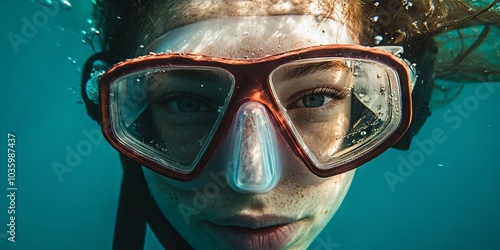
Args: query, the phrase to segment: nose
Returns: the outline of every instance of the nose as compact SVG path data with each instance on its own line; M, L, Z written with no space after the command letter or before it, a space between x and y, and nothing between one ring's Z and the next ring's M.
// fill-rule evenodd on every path
M233 120L232 126L226 138L228 147L226 154L228 158L226 173L226 178L229 185L233 190L240 193L254 194L270 192L278 183L281 177L280 157L278 155L278 144L276 138L276 130L272 122L264 105L256 102L246 102L238 110Z

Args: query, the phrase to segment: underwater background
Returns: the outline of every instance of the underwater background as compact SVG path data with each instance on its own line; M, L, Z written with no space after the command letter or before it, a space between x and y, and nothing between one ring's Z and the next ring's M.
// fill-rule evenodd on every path
M122 171L117 152L101 137L97 141L89 139L86 134L99 130L97 123L88 117L80 95L81 68L93 51L82 40L91 27L90 17L92 0L4 0L0 3L1 21L0 39L2 76L0 106L0 189L0 249L111 249ZM485 83L466 84L459 96L445 106L435 109L414 140L409 151L400 151L391 149L358 169L350 190L339 210L327 227L309 249L500 249L500 83ZM9 186L8 171L8 133L15 135L15 177L13 185ZM58 174L53 166L67 165L68 154L79 147L86 147L84 155L70 167L70 171ZM9 212L14 190L15 198L15 242L9 241L11 220ZM153 235L147 234L146 249L162 249ZM59 6L58 11L48 12L41 6L52 3ZM500 45L496 53L490 56L500 57ZM460 113L453 107L463 107Z

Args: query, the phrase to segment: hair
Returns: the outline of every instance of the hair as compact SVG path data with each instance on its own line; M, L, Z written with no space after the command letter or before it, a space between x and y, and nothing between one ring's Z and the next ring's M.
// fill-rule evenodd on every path
M404 46L414 43L424 37L431 37L448 30L454 30L473 25L500 25L500 12L493 8L500 0L496 0L484 7L475 7L465 1L457 0L418 0L414 1L406 0L372 0L368 1L356 0L322 0L321 7L325 9L323 17L328 17L332 14L335 4L349 5L348 10L345 14L351 29L361 37L361 43L365 45L373 45L373 38L378 35L384 37L381 43L387 45L396 44ZM144 0L97 0L94 10L94 19L97 25L97 29L102 31L102 41L103 49L117 53L117 58L123 59L133 56L139 44L138 34L149 33L159 35L163 30L157 26L175 27L175 25L165 25L167 15L172 20L182 21L182 17L200 15L189 11L190 7L199 4L192 1L182 1L176 0L166 1ZM286 1L274 0L265 2L268 13L272 13L272 6L284 2L288 2L296 6L298 1ZM238 7L233 2L223 4L229 8ZM208 4L205 12L214 12L219 9L211 9ZM161 17L158 25L152 20ZM255 0L255 6L260 5ZM203 16L211 16L209 13ZM251 5L246 7L251 9Z

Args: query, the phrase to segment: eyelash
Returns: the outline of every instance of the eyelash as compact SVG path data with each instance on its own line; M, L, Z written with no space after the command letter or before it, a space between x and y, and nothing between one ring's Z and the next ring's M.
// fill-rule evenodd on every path
M345 88L341 91L328 87L320 87L320 88L313 89L315 90L305 92L301 97L302 98L308 95L319 94L323 94L326 96L337 99L342 99L346 97L349 93L348 89Z
M176 92L170 92L172 93L167 93L162 95L161 97L154 101L158 104L161 105L168 105L169 102L178 98L192 98L202 102L202 105L204 105L210 109L214 109L214 107L213 103L209 100L201 96L194 94L190 93ZM184 113L182 114L178 114L176 115L185 116L191 116L196 114L192 114Z
M298 102L302 100L304 98L311 95L323 95L333 99L333 104L337 103L335 101L341 100L345 98L349 95L350 91L348 88L345 88L341 91L334 89L330 87L319 87L311 90L306 90L297 97L287 108L292 108L296 107L297 103ZM317 107L315 108L308 108L308 110L319 110L324 109L329 107Z

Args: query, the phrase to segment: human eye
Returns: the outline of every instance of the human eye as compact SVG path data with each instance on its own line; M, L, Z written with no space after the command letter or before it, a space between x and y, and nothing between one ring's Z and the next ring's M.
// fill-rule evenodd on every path
M345 99L349 95L349 90L345 89L342 91L329 87L321 87L318 88L301 91L295 94L289 99L290 103L287 107L287 109L294 109L298 108L313 109L329 108L335 105L337 101Z
M157 100L157 104L158 104L164 107L165 111L170 112L174 114L181 115L193 115L197 114L215 112L214 104L206 98L195 94L185 93L169 93L162 96Z

